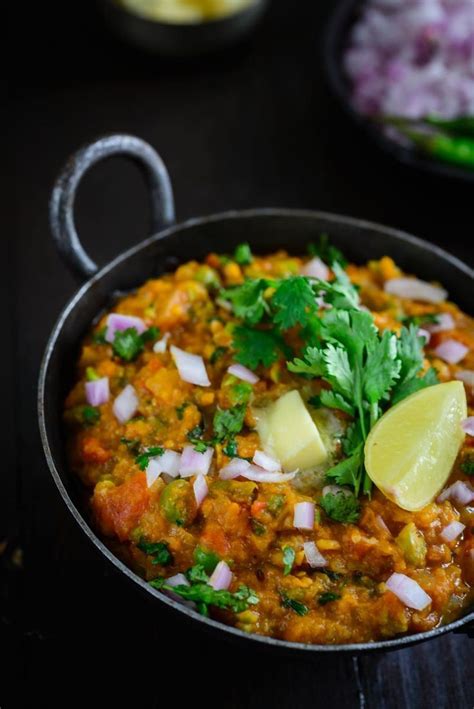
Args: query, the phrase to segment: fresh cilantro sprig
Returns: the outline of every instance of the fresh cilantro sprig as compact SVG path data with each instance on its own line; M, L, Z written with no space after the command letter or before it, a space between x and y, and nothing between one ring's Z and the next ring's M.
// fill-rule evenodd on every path
M155 543L156 542L147 542L146 540L142 539L137 545L139 549L148 555L153 557L151 564L156 565L166 566L173 563L173 556L169 548L168 543L163 541Z
M271 366L283 354L287 357L291 355L291 351L286 344L282 337L278 334L270 330L260 330L242 325L237 325L233 331L233 346L236 352L235 359L240 363L254 370L261 364L265 367Z
M327 515L332 519L338 522L345 523L351 523L355 524L358 521L360 512L360 505L355 495L344 491L334 493L328 492L322 497L319 503Z
M133 327L120 331L116 331L112 345L114 353L122 359L128 362L133 361L144 349L145 343L149 341L154 340L159 336L159 330L155 327L151 327L141 334Z
M313 257L317 256L318 257L327 264L331 266L336 262L342 267L346 267L347 262L341 251L329 243L329 239L327 234L321 234L318 243L310 243L308 246L308 253Z

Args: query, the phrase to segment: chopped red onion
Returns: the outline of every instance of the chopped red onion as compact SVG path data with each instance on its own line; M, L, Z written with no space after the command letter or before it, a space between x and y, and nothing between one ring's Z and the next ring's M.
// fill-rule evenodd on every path
M329 280L329 270L325 263L319 258L315 257L305 264L300 271L301 275L325 281Z
M187 445L184 449L181 456L179 467L179 474L183 478L201 474L206 475L208 474L214 452L213 448L208 447L204 453L196 451L192 445Z
M465 529L465 525L458 521L454 521L449 524L442 530L440 535L446 542L450 542L455 540Z
M386 582L388 589L393 593L408 607L420 611L428 607L432 602L430 597L421 587L416 581L404 574L397 573L393 573Z
M455 378L463 382L468 388L474 389L474 370L460 370L455 374Z
M199 474L193 484L193 488L196 501L197 507L199 507L208 494L209 488L206 479L204 475Z
M110 391L109 390L109 377L104 377L96 380L86 382L85 385L86 401L92 406L98 406L105 403L109 400Z
M174 451L166 449L162 455L150 459L146 469L147 482L149 488L161 473L163 473L172 478L178 477L181 455Z
M414 278L403 278L390 279L385 282L384 288L387 293L406 299L409 299L432 303L438 303L446 300L448 294L443 288L436 286L424 281Z
M313 568L322 568L328 565L328 562L320 552L314 542L305 542L303 545L305 556L307 563Z
M246 470L250 468L250 463L246 460L239 458L235 458L220 470L219 477L224 480L232 479L243 475Z
M298 529L311 530L314 528L315 511L315 505L311 502L301 502L294 505L294 515L293 526Z
M175 575L166 579L166 585L173 587L180 586L188 586L190 585L185 575L181 573ZM163 592L174 600L190 608L196 608L195 603L190 601L184 601L182 597L175 593L167 589Z
M297 475L297 470L289 473L269 472L255 465L251 465L241 473L241 476L254 482L269 483L283 483L291 480Z
M474 436L474 416L470 416L463 420L461 423L462 428L465 433L470 436Z
M145 324L141 318L117 313L112 313L107 316L105 339L109 342L113 342L116 332L132 328L135 328L139 335L147 329Z
M127 385L117 397L113 404L113 412L116 418L123 424L130 420L135 414L138 408L138 398L135 390L132 385Z
M391 533L385 522L381 516L377 514L376 519L377 523L382 530L389 534L391 534Z
M227 369L228 373L240 379L249 383L254 384L259 381L259 377L253 372L249 369L242 365L238 364L233 364Z
M434 349L434 354L441 359L450 364L456 364L462 360L466 356L470 349L456 340L449 339L444 341Z
M443 502L448 499L454 502L459 506L463 506L467 505L474 500L474 490L469 483L458 480L446 489L438 496L437 501L439 503Z
M156 341L153 347L153 352L158 353L162 353L166 352L167 348L167 344L170 337L170 333L165 333L162 338Z
M419 338L424 338L425 342L424 344L426 345L430 342L431 336L430 332L428 330L421 328L419 328L417 333Z
M280 462L271 456L260 450L257 450L253 457L253 462L258 466L263 469L267 471L274 472L281 471L281 466Z
M217 565L209 580L209 584L216 590L227 590L230 586L232 581L233 575L229 567L225 561L220 561Z
M203 358L201 356L186 352L174 346L170 346L170 351L182 380L200 386L210 386L210 381L208 377Z
M440 313L436 316L438 321L435 323L427 323L422 326L432 334L436 333L455 329L456 325L454 319L450 313Z

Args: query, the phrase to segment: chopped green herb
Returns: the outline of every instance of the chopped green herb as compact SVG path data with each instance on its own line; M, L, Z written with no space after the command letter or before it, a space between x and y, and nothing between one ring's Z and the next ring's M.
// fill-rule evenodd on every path
M467 457L461 464L461 469L465 474L470 476L474 475L474 457Z
M228 348L223 346L218 346L213 352L210 358L210 363L214 365L227 351Z
M342 492L335 493L328 493L321 498L320 504L327 516L336 521L344 523L351 523L355 524L358 521L360 512L360 505L355 495Z
M272 516L277 516L283 507L285 502L285 495L281 494L275 494L270 497L267 503L267 508Z
M335 261L343 267L344 267L348 264L341 251L329 243L329 239L327 234L321 234L319 241L317 244L312 243L308 245L308 253L313 257L317 256L318 257L327 264L331 266Z
M269 312L269 306L263 295L268 287L270 282L264 279L249 279L241 285L226 289L221 291L221 297L226 300L231 302L235 316L250 325L254 325L260 322L265 314Z
M237 406L231 409L218 409L214 415L213 424L214 435L217 441L223 441L229 438L232 438L242 430L246 410L244 406Z
M156 588L170 591L180 596L185 600L195 602L201 614L208 615L208 606L214 606L220 608L229 610L235 613L240 613L248 609L249 605L256 605L260 600L253 590L242 584L234 593L226 590L214 590L211 586L206 583L196 583L189 586L184 585L178 586L168 586L165 579L159 578L150 582L150 585Z
M252 252L248 243L242 243L235 248L234 255L234 261L242 266L251 264L253 260Z
M296 553L294 548L289 546L285 546L282 551L283 555L284 568L283 573L285 576L291 573L295 561Z
M251 398L253 393L253 389L250 383L241 381L231 386L229 392L229 398L233 406L238 405L247 405Z
M186 576L188 580L191 584L202 583L208 583L209 577L203 564L197 564L192 567L186 571Z
M206 550L199 546L196 546L194 553L194 559L197 565L202 566L207 574L212 574L220 559L218 555L211 551Z
M146 554L153 557L152 564L155 565L167 566L173 563L173 556L170 550L167 542L160 542L156 543L148 542L144 540L139 540L141 541L137 544L138 548Z
M82 418L83 422L87 425L93 425L97 423L100 419L100 409L87 405L82 408Z
M422 315L408 316L401 316L400 321L407 327L414 324L417 328L425 324L438 324L439 320L439 314L433 313L427 313Z
M257 536L263 536L266 532L267 531L265 525L264 525L256 519L252 519L251 524L253 533Z
M343 578L343 574L335 572L327 568L323 568L319 569L320 572L325 574L331 581L335 582Z
M284 330L290 329L297 325L303 327L307 325L310 318L314 315L317 310L317 306L313 289L307 278L300 276L295 276L281 280L272 298L271 304L276 310L273 320L276 326Z
M137 455L139 454L140 448L141 443L139 439L129 439L125 437L121 437L120 442L126 446L132 454Z
M141 470L145 470L149 464L150 458L161 456L164 452L164 448L158 446L154 446L148 448L140 453L135 459L135 462Z
M107 344L107 342L105 338L107 328L105 327L104 327L92 335L92 340L94 344Z
M189 402L184 402L183 404L177 407L176 408L176 413L179 420L183 420L184 414L185 409L189 406Z
M281 600L281 604L284 608L288 608L292 610L300 616L305 616L309 612L309 608L304 604L292 598L283 591L280 591Z
M321 605L326 605L327 603L335 601L340 599L341 595L337 593L331 592L324 592L319 595L318 600L318 604Z
M159 333L157 327L152 327L139 335L136 328L132 327L125 330L116 332L114 337L113 346L114 353L122 359L128 362L133 361L143 350L146 342L156 339Z
M236 355L235 359L240 363L254 370L261 364L265 367L269 367L273 363L278 360L281 352L288 356L289 349L282 338L274 332L266 330L258 330L243 326L236 326L233 331L233 346L236 351Z
M96 370L92 367L87 367L86 370L86 377L87 381L96 381L100 379L100 376L97 374Z
M235 439L230 439L227 443L222 449L224 454L229 457L232 458L238 457L238 447L236 442Z
M314 395L308 399L308 404L316 408L320 408L322 406L321 397L318 395Z
M196 452L204 453L211 444L203 440L203 430L200 426L196 426L191 430L187 434L187 438L193 445Z

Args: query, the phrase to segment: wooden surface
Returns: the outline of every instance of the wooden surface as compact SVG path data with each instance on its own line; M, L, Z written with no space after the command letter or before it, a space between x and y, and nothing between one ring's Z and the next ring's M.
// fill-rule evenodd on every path
M29 59L16 66L5 142L4 185L6 224L2 242L5 295L2 358L4 405L2 485L0 499L0 532L9 543L2 556L2 638L8 653L7 665L2 663L0 706L56 707L191 706L204 700L208 706L239 708L369 707L375 709L468 708L474 706L472 640L453 634L414 648L379 656L316 658L304 661L245 651L161 618L159 608L145 601L99 559L67 513L46 469L37 431L35 391L41 353L59 311L77 287L53 250L48 227L47 204L52 181L67 155L85 141L105 132L126 131L148 139L163 156L172 177L179 219L229 208L268 206L317 208L360 216L403 228L442 245L472 264L472 188L411 173L379 154L343 117L324 87L320 54L320 34L332 3L326 0L275 1L261 28L246 46L217 58L178 65L148 58L122 46L108 34L90 3L39 3L28 9L28 23L21 16L27 8L18 6L14 58L25 53ZM102 262L147 235L147 203L139 175L118 159L93 170L81 190L76 210L78 228L92 255Z

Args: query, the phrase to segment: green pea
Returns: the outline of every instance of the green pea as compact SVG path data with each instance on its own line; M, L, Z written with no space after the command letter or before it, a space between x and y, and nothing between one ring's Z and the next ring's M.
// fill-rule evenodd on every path
M192 488L188 481L182 479L178 479L170 482L164 489L160 497L160 508L162 513L169 522L176 524L180 526L185 526L191 523L195 513L195 506Z

